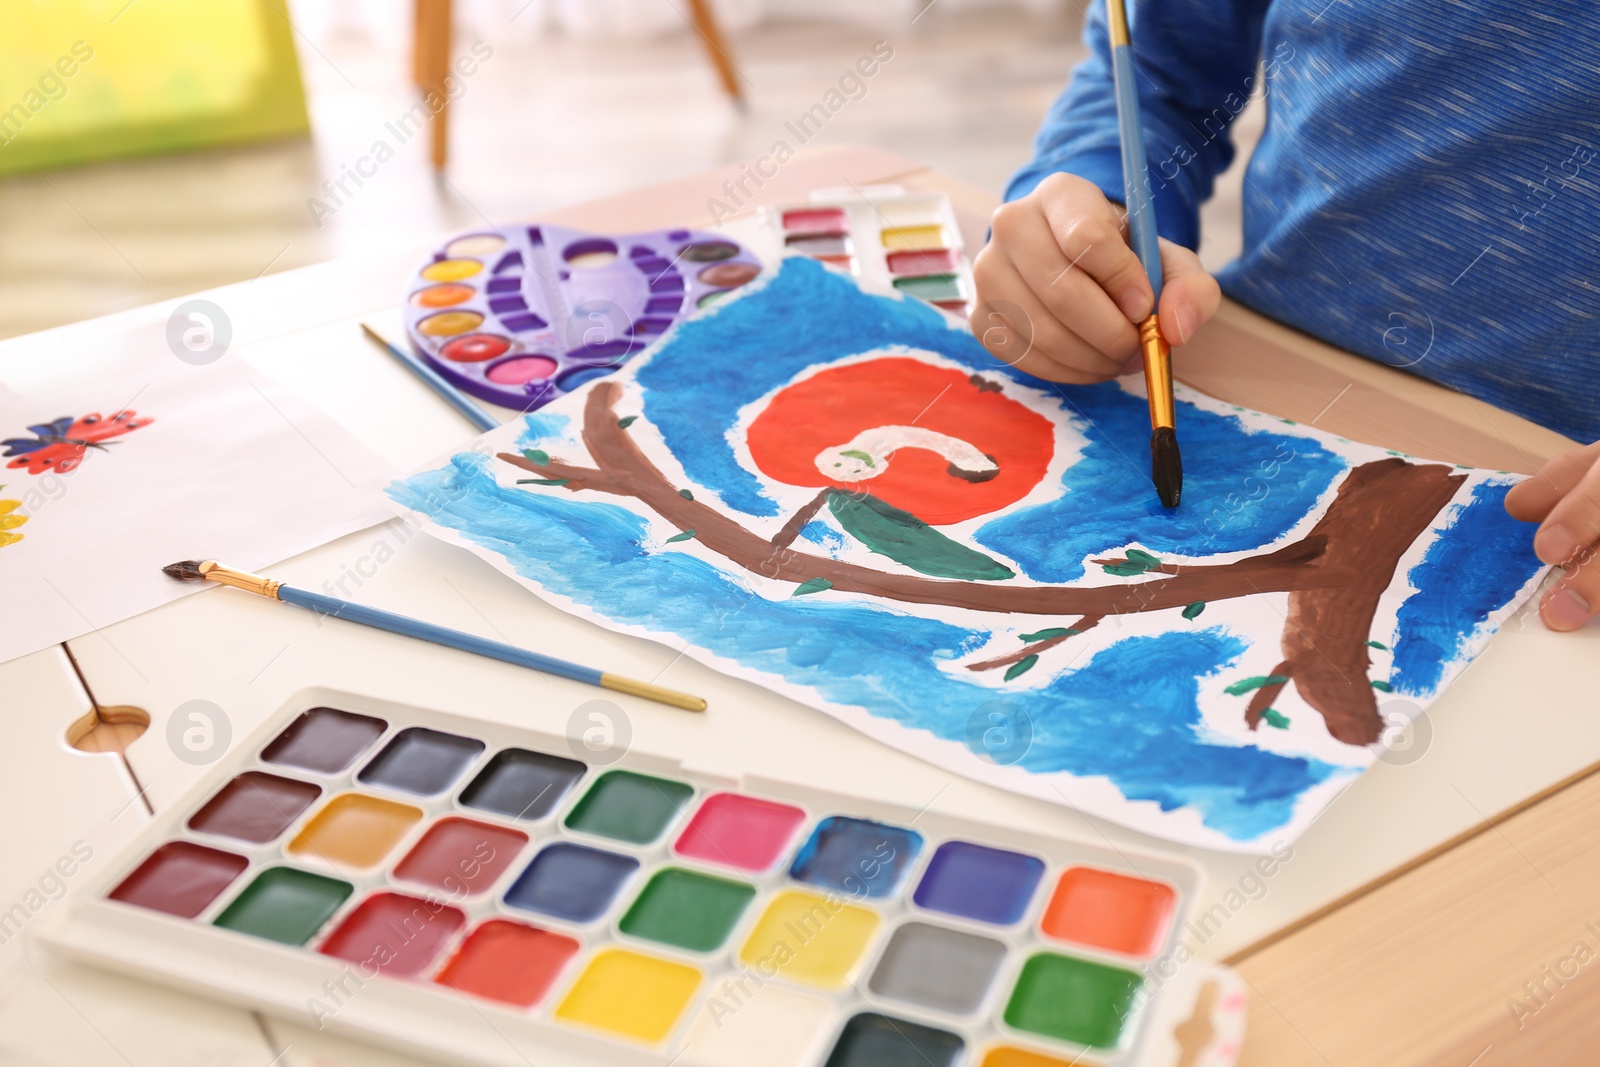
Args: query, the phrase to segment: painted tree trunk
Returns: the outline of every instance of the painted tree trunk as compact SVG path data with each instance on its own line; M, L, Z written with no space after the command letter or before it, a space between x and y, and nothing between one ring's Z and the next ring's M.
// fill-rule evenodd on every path
M1078 633L1109 615L1171 609L1265 593L1288 593L1288 608L1283 639L1284 661L1274 673L1285 678L1255 692L1245 712L1252 729L1284 685L1293 684L1307 704L1321 713L1332 736L1355 746L1377 741L1383 726L1367 675L1369 635L1378 604L1407 548L1428 528L1465 479L1447 466L1414 464L1397 457L1363 464L1347 474L1325 514L1303 539L1273 551L1222 565L1164 565L1149 572L1162 577L1097 586L1020 586L1007 581L953 581L884 571L789 548L799 524L792 520L771 540L711 507L682 494L643 453L614 413L621 385L602 381L588 394L582 437L596 467L580 467L552 458L542 463L506 452L498 457L568 491L587 490L635 498L708 549L751 573L773 580L831 588L889 600L1008 614L1082 617ZM1020 654L1025 658L1072 635L1055 635ZM972 665L975 670L1018 661L1014 656ZM823 494L806 511L815 515Z

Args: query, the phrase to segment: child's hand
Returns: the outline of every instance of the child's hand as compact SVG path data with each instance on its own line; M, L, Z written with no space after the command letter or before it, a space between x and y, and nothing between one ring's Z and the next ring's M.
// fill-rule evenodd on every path
M1138 323L1150 314L1153 295L1146 273L1123 235L1123 211L1087 180L1059 172L1047 178L1028 196L1002 206L993 216L991 241L974 261L977 301L970 323L974 333L994 356L1039 378L1071 384L1089 384L1128 373L1138 365ZM1162 239L1163 288L1159 319L1163 335L1173 347L1186 343L1219 306L1221 291L1192 251Z
M1580 628L1600 610L1600 442L1558 455L1545 464L1535 477L1516 486L1506 495L1506 508L1515 519L1542 523L1533 543L1538 557L1546 563L1563 567L1562 582L1545 597L1540 607L1541 616L1549 628L1564 631Z

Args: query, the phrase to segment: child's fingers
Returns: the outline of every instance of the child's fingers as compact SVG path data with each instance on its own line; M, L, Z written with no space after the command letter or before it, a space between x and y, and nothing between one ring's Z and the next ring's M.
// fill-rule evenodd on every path
M1580 563L1592 565L1600 539L1600 463L1591 463L1587 471L1577 483L1549 512L1534 539L1535 552L1542 561L1554 565Z
M1069 267L1093 279L1129 321L1138 322L1151 313L1152 293L1147 274L1123 234L1121 213L1097 186L1073 175L1055 174L1040 185L1042 211L1063 258L1055 273Z
M1563 631L1577 630L1593 618L1600 607L1600 561L1591 549L1584 557L1584 562L1569 568L1569 573L1545 598L1540 607L1541 618L1552 630Z
M1014 266L1033 294L1052 316L1066 325L1106 362L1106 375L1115 374L1115 369L1137 353L1138 330L1095 279L1062 258L1057 250L1055 257L1060 263L1047 266L1035 259L1032 269L1020 254Z
M1505 503L1508 511L1515 519L1531 522L1543 522L1557 504L1573 491L1600 460L1600 441L1586 447L1572 450L1556 456L1543 465L1535 476L1515 486L1507 495Z
M1187 248L1162 239L1160 245L1164 275L1159 314L1163 335L1172 346L1179 346L1188 342L1200 326L1214 315L1220 304L1221 294L1219 285L1202 265L1198 256Z
M1003 256L990 255L987 248L973 268L983 300L975 307L969 321L975 336L995 358L1037 377L1068 384L1090 384L1114 375L1121 364L1092 348L1041 303L1016 270Z
M1544 521L1534 539L1535 551L1542 561L1565 568L1561 582L1545 597L1540 606L1541 617L1552 630L1572 631L1586 624L1600 608L1600 441L1587 447L1562 454L1547 462L1536 477L1518 485L1507 496L1507 508L1513 516L1528 521Z

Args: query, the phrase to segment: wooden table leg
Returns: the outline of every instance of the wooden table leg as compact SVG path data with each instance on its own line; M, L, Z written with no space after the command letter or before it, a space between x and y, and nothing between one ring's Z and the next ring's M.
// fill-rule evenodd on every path
M726 43L721 33L708 0L688 0L695 29L699 32L705 44L708 55L718 72L724 88L730 97L741 109L747 105L738 75L729 57Z
M413 66L414 79L424 94L437 94L439 109L431 119L430 144L431 161L436 170L443 171L448 161L449 108L450 102L446 90L453 25L453 0L415 0L415 28Z

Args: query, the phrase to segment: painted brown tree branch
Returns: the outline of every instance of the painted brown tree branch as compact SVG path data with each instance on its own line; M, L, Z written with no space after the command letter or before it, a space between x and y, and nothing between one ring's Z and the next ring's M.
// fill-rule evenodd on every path
M1413 464L1397 457L1371 462L1350 470L1324 515L1303 539L1275 551L1219 565L1164 565L1155 579L1096 586L1038 586L942 580L913 574L898 574L792 549L788 543L800 526L792 520L771 540L705 503L683 494L644 454L615 414L621 384L606 380L594 385L586 401L582 437L595 467L582 467L553 458L541 463L519 454L503 453L498 458L535 474L547 484L634 498L681 531L691 531L704 547L753 574L796 585L820 578L839 588L886 600L1006 614L1079 617L1085 623L1110 615L1170 609L1264 593L1288 593L1283 645L1284 668L1304 700L1324 717L1331 734L1350 744L1367 744L1379 738L1383 725L1368 678L1368 637L1380 598L1406 549L1425 531L1465 479L1447 466ZM1250 723L1254 729L1265 703Z

